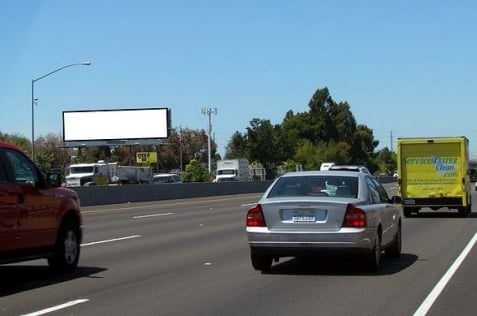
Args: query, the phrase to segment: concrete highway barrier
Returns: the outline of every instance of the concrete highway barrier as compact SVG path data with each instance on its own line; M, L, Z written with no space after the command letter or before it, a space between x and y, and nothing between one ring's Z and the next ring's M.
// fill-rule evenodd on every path
M256 193L263 193L273 181L246 181L242 182L206 183L197 182L170 184L146 184L107 186L92 186L70 187L77 192L80 198L81 205L85 206L137 202L155 201L177 199L202 197L239 194Z
M82 206L87 206L136 202L142 202L201 197L255 193L263 193L273 181L269 180L267 181L253 181L235 182L213 183L201 183L197 182L170 184L148 184L108 186L93 186L71 187L78 193L80 200ZM396 178L390 177L378 177L378 180L383 184L396 182Z

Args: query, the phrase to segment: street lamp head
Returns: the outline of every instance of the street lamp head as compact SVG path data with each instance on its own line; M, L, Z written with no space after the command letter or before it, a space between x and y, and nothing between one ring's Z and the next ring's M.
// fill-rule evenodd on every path
M31 141L32 147L32 159L35 160L35 152L34 145L35 147L34 128L34 107L38 100L34 96L34 84L35 82L51 75L59 71L69 67L81 65L91 65L91 62L87 61L83 62L76 63L70 64L69 64L56 69L46 74L35 79L32 79L31 84L31 92L32 114L32 137Z

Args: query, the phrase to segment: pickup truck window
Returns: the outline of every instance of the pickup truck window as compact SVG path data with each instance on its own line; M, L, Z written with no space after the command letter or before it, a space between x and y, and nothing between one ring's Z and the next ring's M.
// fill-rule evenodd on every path
M6 149L6 155L10 162L13 168L14 175L17 182L30 183L34 184L38 181L38 177L35 169L31 162L22 155L14 150Z
M0 182L6 182L7 180L7 175L5 170L5 166L3 166L3 162L0 158Z

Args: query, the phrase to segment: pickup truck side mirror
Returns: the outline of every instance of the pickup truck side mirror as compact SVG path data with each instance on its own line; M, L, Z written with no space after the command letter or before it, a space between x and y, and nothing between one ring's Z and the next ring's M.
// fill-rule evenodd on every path
M61 174L59 173L47 173L47 177L46 178L48 186L53 187L60 187L61 185L61 179L62 181Z

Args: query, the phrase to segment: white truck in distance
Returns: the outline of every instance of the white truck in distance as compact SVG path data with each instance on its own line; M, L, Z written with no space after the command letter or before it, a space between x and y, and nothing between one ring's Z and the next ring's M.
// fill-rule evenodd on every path
M221 160L217 161L217 165L216 176L214 182L241 181L249 181L249 164L248 159L244 158L239 159L231 159Z
M152 169L149 167L127 166L120 166L117 162L111 163L107 163L103 161L99 161L96 163L90 163L72 164L69 168L69 173L66 177L65 186L71 187L75 186L92 185L122 184L152 183Z

